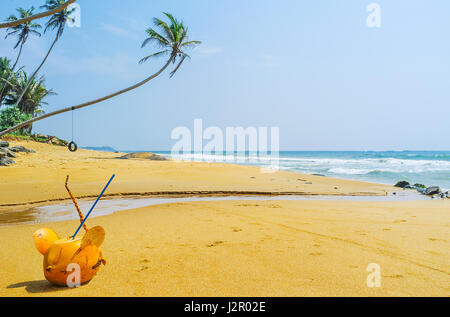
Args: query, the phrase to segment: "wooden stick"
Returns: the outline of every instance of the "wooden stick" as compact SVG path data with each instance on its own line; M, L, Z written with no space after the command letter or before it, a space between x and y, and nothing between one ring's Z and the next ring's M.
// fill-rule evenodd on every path
M75 198L72 194L68 186L69 175L67 175L65 184L65 188L66 188L77 210L80 218L80 223L82 223L84 229L87 233L88 229L85 224L83 224L84 221L84 217L79 207Z

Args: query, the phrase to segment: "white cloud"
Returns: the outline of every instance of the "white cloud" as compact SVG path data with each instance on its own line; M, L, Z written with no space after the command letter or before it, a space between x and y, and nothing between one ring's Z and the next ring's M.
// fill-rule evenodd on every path
M195 48L195 49L193 50L201 55L211 55L218 54L222 52L222 48L218 47L209 47L201 45Z
M128 31L127 30L117 26L109 24L103 24L102 27L103 30L107 31L112 34L119 37L127 38L135 40L140 40L138 39L142 38L133 33Z

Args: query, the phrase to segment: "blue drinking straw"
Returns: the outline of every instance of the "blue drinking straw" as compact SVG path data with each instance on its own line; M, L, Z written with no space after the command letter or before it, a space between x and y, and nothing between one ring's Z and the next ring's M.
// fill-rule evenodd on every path
M76 236L83 225L88 218L92 211L95 207L98 202L108 187L114 178L115 176L115 174L112 175L112 176L101 193L100 194L95 202L88 213L83 221L77 229L72 239L75 239Z

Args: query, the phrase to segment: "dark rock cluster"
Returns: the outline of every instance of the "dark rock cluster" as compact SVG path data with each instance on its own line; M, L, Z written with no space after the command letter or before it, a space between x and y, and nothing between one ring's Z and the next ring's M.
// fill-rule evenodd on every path
M22 146L20 146L8 147L10 146L9 142L0 140L0 166L7 166L15 163L16 162L12 159L17 157L16 153L34 153L35 151L26 148Z
M443 192L440 188L439 186L430 186L428 187L422 184L417 183L413 185L406 181L399 181L393 186L405 189L412 189L424 195L426 195L433 198L450 198L450 191Z

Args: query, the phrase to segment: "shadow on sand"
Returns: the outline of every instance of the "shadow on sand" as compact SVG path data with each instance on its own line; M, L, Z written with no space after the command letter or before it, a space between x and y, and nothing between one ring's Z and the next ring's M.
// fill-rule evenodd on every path
M52 292L68 290L70 288L64 287L55 286L51 284L46 280L40 280L38 281L30 281L13 284L12 284L6 287L9 289L20 288L24 287L27 292L30 293L50 293Z

